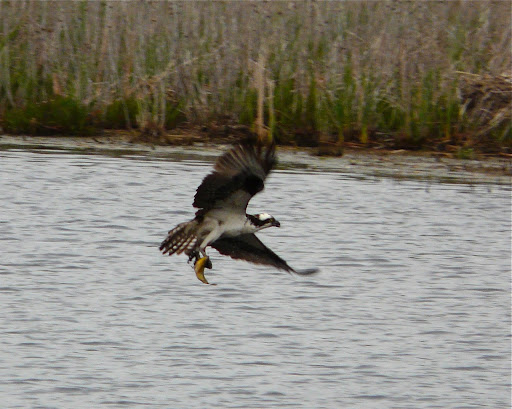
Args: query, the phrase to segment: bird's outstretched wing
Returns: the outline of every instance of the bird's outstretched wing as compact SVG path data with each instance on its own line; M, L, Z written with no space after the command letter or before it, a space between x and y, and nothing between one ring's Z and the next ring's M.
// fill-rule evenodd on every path
M244 212L250 199L264 188L264 181L276 162L275 151L275 144L266 145L247 140L235 146L220 157L214 165L214 171L205 177L195 193L193 206L205 210L216 208L228 208L234 211Z
M210 245L222 254L229 256L234 259L238 259L243 260L257 264L270 265L285 271L301 275L308 275L316 273L318 270L316 269L297 271L291 267L281 258L271 250L264 245L254 234L246 234L232 238L222 238L217 240Z

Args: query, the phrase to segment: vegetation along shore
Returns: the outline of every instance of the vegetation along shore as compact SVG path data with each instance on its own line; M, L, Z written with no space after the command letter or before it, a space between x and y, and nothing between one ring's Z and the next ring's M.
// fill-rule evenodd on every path
M95 135L110 130L128 130L140 141L165 144L182 143L175 129L199 128L210 141L231 133L255 132L273 137L281 144L318 147L319 153L341 154L345 146L439 151L463 159L482 153L512 155L512 126L511 19L509 1L398 2L394 1L328 2L305 1L289 2L86 2L0 1L0 128L6 134L57 135Z

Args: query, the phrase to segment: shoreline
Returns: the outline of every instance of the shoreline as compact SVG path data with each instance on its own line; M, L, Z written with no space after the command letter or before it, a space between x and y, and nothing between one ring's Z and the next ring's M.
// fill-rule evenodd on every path
M447 183L486 184L511 185L512 179L512 157L478 155L476 159L459 159L435 152L396 150L354 147L349 145L345 147L343 156L336 157L326 156L315 156L313 148L279 146L279 164L277 168L341 173L362 177L387 177L405 180L420 180ZM135 141L130 133L112 133L96 136L79 137L61 136L52 137L0 135L0 150L23 149L37 151L61 151L88 154L102 154L114 156L146 156L164 160L214 160L222 150L236 139L227 137L210 140L196 133L190 132L186 134L179 134L173 144L158 145L147 142Z

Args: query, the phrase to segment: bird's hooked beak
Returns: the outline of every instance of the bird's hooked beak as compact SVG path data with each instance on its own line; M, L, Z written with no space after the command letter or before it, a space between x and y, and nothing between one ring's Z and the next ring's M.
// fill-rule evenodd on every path
M272 221L272 226L279 227L280 227L280 222L275 219Z

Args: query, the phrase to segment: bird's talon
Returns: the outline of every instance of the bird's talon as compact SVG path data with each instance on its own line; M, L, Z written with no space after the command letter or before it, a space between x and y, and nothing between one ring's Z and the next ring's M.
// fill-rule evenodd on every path
M197 252L193 252L189 255L188 262L189 263L195 258L194 264L197 263L197 262L199 258L199 254Z

